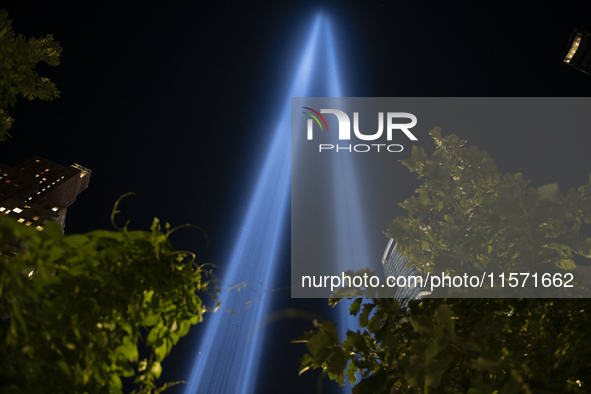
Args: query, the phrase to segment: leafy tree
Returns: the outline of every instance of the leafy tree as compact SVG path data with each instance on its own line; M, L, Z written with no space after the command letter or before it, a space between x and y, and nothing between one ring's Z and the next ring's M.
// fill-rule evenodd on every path
M196 264L193 253L174 250L168 236L175 231L167 223L164 231L156 218L149 231L131 231L124 227L116 231L97 230L88 233L64 236L58 223L47 222L41 232L25 226L6 216L0 216L0 390L4 393L122 393L122 378L133 378L137 394L157 393L179 382L169 383L157 389L155 383L162 370L161 363L181 337L187 334L191 326L200 322L206 309L198 293L218 296L210 269ZM0 10L0 141L5 140L12 121L5 109L15 104L18 96L48 100L59 95L54 83L35 74L34 67L40 60L58 66L61 48L51 35L38 39L27 39L14 33L6 12ZM117 213L118 200L112 215Z
M340 383L347 379L352 383L360 382L352 388L354 394L427 393L540 393L591 393L590 369L591 365L591 334L588 329L591 319L591 299L425 299L421 301L411 301L409 308L401 309L395 299L372 299L365 303L358 297L350 308L352 314L359 317L360 330L347 332L346 340L340 342L333 322L315 323L316 330L308 332L294 342L306 342L308 353L301 358L301 372L311 369L322 368L330 378ZM335 305L341 299L331 299L331 305Z
M562 269L574 269L573 256L578 255L591 257L591 239L579 230L586 223L591 223L591 181L577 189L572 189L563 197L556 184L545 185L536 189L528 186L530 182L523 179L520 173L501 175L492 159L484 152L464 147L465 142L454 135L442 138L440 128L430 131L437 148L430 159L421 147L414 147L411 158L401 161L424 182L417 190L418 197L413 196L399 205L408 211L408 217L400 216L389 225L386 235L396 240L400 252L408 257L423 272L491 272L493 268L496 272Z
M410 302L409 308L401 308L395 299L378 298L378 289L358 289L344 288L337 291L329 303L334 306L344 298L355 298L350 308L351 314L359 318L360 330L347 332L347 337L341 342L333 322L315 323L316 330L308 332L294 342L306 343L308 351L301 359L301 372L319 367L338 382L362 380L352 389L355 394L373 393L591 393L591 336L589 332L591 299L473 299L430 298ZM591 182L562 196L555 184L534 189L518 174L499 175L495 164L486 153L464 147L465 142L454 135L442 138L439 128L430 131L437 147L431 158L419 147L413 148L412 158L401 161L423 181L416 195L399 204L408 211L408 217L399 217L391 223L386 234L396 239L400 250L423 272L481 272L485 270L526 270L533 268L574 269L573 257L578 254L589 257L591 240L581 232L581 226L591 223Z
M59 65L59 59L62 49L57 41L56 42L51 34L41 38L26 38L21 35L16 35L12 29L12 23L5 10L0 10L0 141L6 140L9 136L8 132L14 120L7 113L8 107L14 106L19 96L31 100L38 98L45 100L51 100L59 95L56 85L47 78L39 76L34 70L38 62L45 62L50 65L55 66Z
M117 212L118 199L111 218L117 231L96 230L86 234L64 235L59 225L52 222L45 223L42 232L25 226L6 216L0 217L0 392L9 393L122 393L122 378L132 378L137 388L134 393L158 393L176 383L168 383L156 390L155 382L162 372L161 363L181 337L187 334L191 326L201 321L206 308L198 294L208 294L215 298L218 292L210 269L196 264L194 254L173 249L168 237L178 228L171 229L167 222L164 232L156 218L149 231L133 231L115 226L113 217ZM38 62L43 61L53 66L58 65L61 48L51 35L38 39L16 36L12 29L12 22L5 11L0 11L0 141L7 139L12 120L5 110L15 104L18 96L50 100L59 95L55 85L49 79L38 76L34 69Z
M121 377L133 377L138 386L136 393L151 393L161 372L161 363L181 337L188 333L190 326L199 323L206 309L197 293L208 289L212 283L207 277L212 273L195 264L192 253L174 250L169 241L169 236L174 230L167 223L163 232L157 218L149 231L129 231L127 226L119 231L96 230L85 234L63 235L58 223L48 222L42 232L23 225L8 217L0 217L0 240L20 240L21 245L16 256L0 255L0 391L10 393L122 393ZM148 354L139 356L138 343L146 348Z

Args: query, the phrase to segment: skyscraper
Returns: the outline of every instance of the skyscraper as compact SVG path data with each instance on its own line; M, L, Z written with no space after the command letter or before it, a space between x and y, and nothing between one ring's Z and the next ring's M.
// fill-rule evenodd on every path
M406 265L410 260L406 257L400 254L397 250L397 246L393 239L390 239L383 255L382 262L383 267L386 278L391 277L395 279L401 276L406 278L413 277L422 277L419 271L412 265L406 269ZM398 301L401 306L405 307L411 299L417 299L430 294L430 292L426 290L426 283L422 286L415 286L397 287L394 298Z
M13 168L0 164L0 215L7 215L16 219L25 225L34 227L41 231L46 220L52 220L60 224L64 228L67 209L76 199L77 195L88 187L91 171L77 164L73 164L69 167L63 167L43 158L36 156Z

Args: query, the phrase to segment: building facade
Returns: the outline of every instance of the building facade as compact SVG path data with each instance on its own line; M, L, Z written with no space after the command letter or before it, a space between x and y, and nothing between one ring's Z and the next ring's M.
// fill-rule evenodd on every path
M49 220L57 222L64 228L67 209L76 199L77 195L88 187L91 171L77 164L73 164L69 167L63 167L43 158L37 156L15 167L10 167L0 163L0 215L7 215L14 218L19 222L27 226L35 227L39 231L43 230L43 224Z
M406 266L410 261L408 258L400 254L397 250L397 246L393 239L390 239L383 255L382 262L383 267L386 278L390 277L394 278L403 277L407 278L412 277L424 277L412 264L408 269ZM402 307L406 307L411 299L418 299L432 293L427 290L427 284L423 282L423 286L413 286L397 287L394 297Z

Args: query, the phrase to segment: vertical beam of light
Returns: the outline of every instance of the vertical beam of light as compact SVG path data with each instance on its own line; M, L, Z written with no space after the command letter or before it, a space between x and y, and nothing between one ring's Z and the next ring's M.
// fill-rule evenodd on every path
M261 283L269 288L273 285L280 248L287 235L286 222L290 193L290 127L290 114L291 96L309 96L323 18L318 14L314 21L289 92L286 92L285 102L280 110L280 115L254 188L222 282L222 288L245 281L248 286L253 283ZM262 346L262 330L255 329L262 319L268 314L270 301L269 291L262 291L257 300L238 298L234 292L225 291L219 297L225 310L242 311L235 315L220 311L206 317L205 331L199 345L184 394L207 393L218 394L255 393L257 375ZM246 301L252 301L251 307L243 311Z
M342 152L343 153L331 152L333 175L333 187L335 215L335 228L337 232L337 246L336 254L339 273L350 269L354 271L368 267L369 246L361 199L359 195L358 172L354 161L356 157L354 153ZM343 96L337 56L335 52L335 42L331 25L327 23L326 44L328 49L327 58L330 80L331 96L337 97L334 108L343 108L338 98ZM348 312L351 302L341 301L337 307L338 319L338 330L340 338L346 338L347 329L355 330L359 328L357 319ZM340 390L344 393L351 393L352 387L348 382ZM335 139L334 144L339 144L338 137L334 134ZM345 144L349 141L341 141Z
M338 257L339 269L356 269L367 268L365 264L368 254L368 245L366 231L363 216L361 200L359 196L359 186L357 180L358 176L354 163L355 155L353 154L331 152L332 159L334 204L336 216L335 228L337 232L339 245L336 252ZM326 37L328 52L328 66L330 79L330 95L336 97L335 108L342 108L339 98L342 92L333 35L328 23ZM338 134L332 134L335 145L339 143ZM342 145L347 145L350 141L340 141Z

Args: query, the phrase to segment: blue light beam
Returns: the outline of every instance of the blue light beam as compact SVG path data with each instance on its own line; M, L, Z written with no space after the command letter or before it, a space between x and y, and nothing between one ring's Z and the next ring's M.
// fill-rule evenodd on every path
M358 170L355 161L356 155L345 152L338 154L331 152L332 166L333 171L332 176L333 202L335 222L334 224L337 235L336 256L337 272L343 272L347 270L355 271L370 266L368 259L369 254L369 245L363 211L364 206L359 195ZM332 96L337 97L334 107L343 109L342 101L338 98L343 96L340 72L332 26L327 23L325 36L328 55L329 84ZM350 315L349 310L352 301L341 301L337 307L338 319L337 329L340 338L345 339L347 330L357 330L359 326L357 318ZM347 382L341 388L342 393L351 393L352 385ZM338 146L338 134L331 134L335 141L331 142ZM361 378L358 373L357 378Z
M286 222L290 193L290 109L291 97L309 95L321 27L324 20L320 14L314 20L289 92L288 92L256 183L224 276L222 287L244 282L249 284L262 282L264 286L273 287L277 263L282 242L287 236ZM263 330L255 329L269 311L270 298L268 291L263 291L258 299L254 300L249 308L236 315L224 312L218 312L206 317L206 325L184 393L188 394L203 393L221 394L254 393L263 339ZM237 297L235 293L226 291L219 297L225 310L242 311L247 299Z

